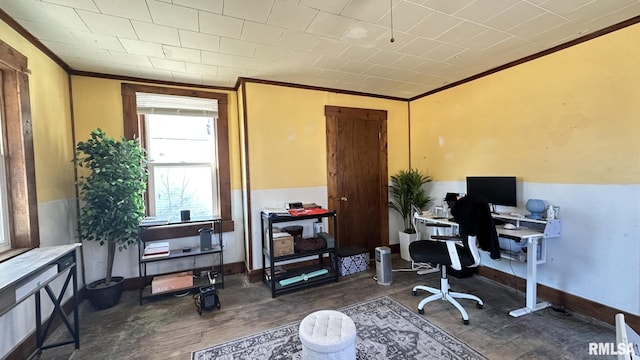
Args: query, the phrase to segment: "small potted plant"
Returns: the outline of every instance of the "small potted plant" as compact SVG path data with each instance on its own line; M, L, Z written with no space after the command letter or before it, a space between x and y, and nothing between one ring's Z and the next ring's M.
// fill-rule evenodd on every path
M416 231L413 225L412 218L413 214L412 205L418 209L423 210L431 200L424 190L423 185L431 181L431 178L416 169L401 170L401 171L391 177L390 193L391 197L391 201L389 201L388 206L402 217L404 224L404 230L400 231L399 235L400 239L401 257L406 260L411 260L408 250L409 243L416 240Z
M124 138L117 140L107 135L98 127L91 132L90 140L77 142L74 162L78 167L88 169L78 179L80 198L79 237L84 240L95 241L107 246L107 257L105 278L91 283L87 285L87 295L96 309L101 309L110 307L118 303L122 290L123 277L112 277L114 259L116 250L121 251L137 242L138 226L145 214L143 195L145 191L147 175L145 152L137 139L129 140Z

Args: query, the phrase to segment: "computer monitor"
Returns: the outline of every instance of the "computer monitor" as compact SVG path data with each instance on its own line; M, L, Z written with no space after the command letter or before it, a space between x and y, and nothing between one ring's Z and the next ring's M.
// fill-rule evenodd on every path
M489 203L495 206L497 205L517 207L516 188L516 176L468 176L466 180L467 190L468 195L469 194L483 195Z

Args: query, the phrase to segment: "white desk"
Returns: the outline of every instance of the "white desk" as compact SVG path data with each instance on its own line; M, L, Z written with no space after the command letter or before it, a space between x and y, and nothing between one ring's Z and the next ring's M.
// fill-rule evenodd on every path
M537 303L537 265L539 261L537 254L537 250L538 242L543 241L548 238L559 237L561 224L559 219L547 221L495 214L495 218L515 223L515 225L521 228L513 230L504 229L502 225L495 226L499 236L517 241L522 240L526 240L527 244L527 264L526 287L526 302L524 307L509 312L510 316L517 317L550 307L549 302L543 302ZM438 224L444 226L449 226L457 232L458 226L456 222L441 218L436 218L420 215L416 215L414 219L426 224ZM543 224L545 228L543 232L520 227L522 223Z

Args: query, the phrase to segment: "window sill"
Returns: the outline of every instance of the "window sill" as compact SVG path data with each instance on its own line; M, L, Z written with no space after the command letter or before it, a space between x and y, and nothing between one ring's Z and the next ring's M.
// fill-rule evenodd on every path
M1 263L17 256L30 250L32 249L30 248L14 248L16 249L12 249L2 252L0 252L0 263Z
M194 236L198 236L198 230L204 228L210 227L212 222L196 222L184 224L180 224L157 227L152 227L145 230L143 236L145 241L151 241L185 237ZM234 224L233 220L223 220L222 223L223 233L228 232L234 232Z

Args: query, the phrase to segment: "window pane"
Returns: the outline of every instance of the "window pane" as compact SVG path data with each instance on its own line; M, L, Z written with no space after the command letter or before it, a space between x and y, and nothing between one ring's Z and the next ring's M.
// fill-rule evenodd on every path
M157 163L178 163L182 162L195 163L214 163L214 133L214 125L213 118L207 117L156 115L144 115L147 120L148 140L148 157L150 162Z
M213 209L213 199L212 188L217 188L217 184L213 182L212 175L212 170L210 166L165 166L155 165L150 168L153 187L152 192L155 205L155 217L167 218L171 221L176 221L180 220L180 210L190 210L192 219L211 217L214 214Z

